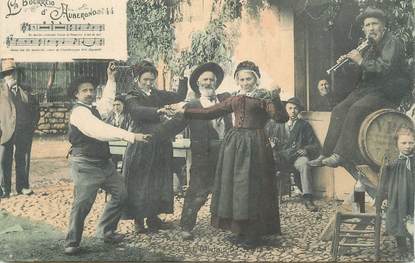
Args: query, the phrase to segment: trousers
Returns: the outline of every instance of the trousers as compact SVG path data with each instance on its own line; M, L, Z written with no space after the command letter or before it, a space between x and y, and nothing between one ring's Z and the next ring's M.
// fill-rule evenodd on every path
M206 203L208 196L212 190L218 158L220 146L220 141L218 141L209 144L209 149L206 149L205 154L201 155L196 154L192 155L192 165L190 171L190 179L188 188L185 195L180 224L182 229L186 231L191 231L195 226L197 219L197 215L202 206Z
M307 195L312 194L312 188L311 167L306 163L309 161L308 157L303 156L296 159L293 165L296 170L299 171L301 183L301 187L302 189L303 195Z
M23 188L30 188L29 183L30 160L32 144L33 135L33 131L15 131L15 132L9 141L4 144L0 145L0 177L1 187L2 192L10 194L11 190L12 180L12 174L13 154L14 156L15 163L16 183L16 189L17 193L21 193Z
M96 235L101 238L109 234L113 233L116 229L121 216L121 212L124 204L127 197L124 180L117 172L114 165L111 160L98 161L92 160L82 157L72 157L70 161L70 174L74 183L74 198L70 214L69 229L66 238L66 244L73 246L79 246L82 236L85 218L91 210L92 206L95 201L98 189L102 188L106 191L111 194L111 200L106 205L97 227Z
M358 135L360 127L364 119L370 114L382 108L388 108L396 106L392 101L390 101L379 91L371 89L359 88L354 91L333 109L328 130L323 147L322 154L325 156L330 156L333 152L338 154L347 160L351 161L356 160L363 160L363 158L358 150Z

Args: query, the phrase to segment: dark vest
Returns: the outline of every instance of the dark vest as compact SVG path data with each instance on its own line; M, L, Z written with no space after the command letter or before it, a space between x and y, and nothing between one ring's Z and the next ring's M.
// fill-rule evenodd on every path
M108 142L103 142L85 135L75 126L69 123L69 132L68 130L69 142L72 144L71 153L72 156L82 156L91 158L98 159L108 160L111 156ZM72 110L78 107L84 107L90 110L94 116L101 120L101 117L98 111L94 108L90 108L84 105L78 103L74 105Z

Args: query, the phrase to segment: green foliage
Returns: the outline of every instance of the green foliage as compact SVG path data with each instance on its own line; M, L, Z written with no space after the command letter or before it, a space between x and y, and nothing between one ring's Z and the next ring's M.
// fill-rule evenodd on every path
M191 67L207 62L216 62L226 67L226 65L230 64L231 60L233 45L232 39L234 39L226 29L227 29L225 25L221 19L215 19L210 22L205 29L194 33L192 37L191 45L189 50L184 51L175 58L172 64L172 70L176 73L185 68L186 66Z
M221 15L227 21L236 19L241 17L242 8L242 4L240 0L228 0L223 3L223 5Z
M244 9L245 7L248 13L251 17L258 18L261 11L265 8L268 1L266 0L248 0L246 1L242 1L246 3L244 3Z
M128 51L132 61L134 62L146 58L152 59L154 62L163 61L165 62L170 60L172 54L174 38L174 31L170 19L169 9L163 1L139 0L129 0L128 5L127 20L128 18Z

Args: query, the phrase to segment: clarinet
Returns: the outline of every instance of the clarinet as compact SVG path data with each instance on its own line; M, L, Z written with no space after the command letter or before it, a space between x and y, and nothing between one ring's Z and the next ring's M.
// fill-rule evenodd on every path
M366 38L361 44L356 47L356 50L360 52L361 52L371 45L372 45L373 41L373 39L371 38ZM350 60L347 58L345 58L338 63L333 66L326 71L327 74L329 75L334 72L341 67Z

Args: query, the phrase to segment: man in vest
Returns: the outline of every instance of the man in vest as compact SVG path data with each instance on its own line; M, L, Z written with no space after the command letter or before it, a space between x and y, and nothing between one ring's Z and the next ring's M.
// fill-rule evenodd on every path
M33 135L40 116L39 105L34 96L29 93L30 88L22 86L16 79L16 65L13 58L9 58L1 60L0 85L0 177L1 183L0 194L0 198L9 198L11 191L11 180L12 174L13 152L15 151L14 155L16 166L16 188L17 194L23 194L28 195L33 193L29 186L29 177L30 157Z
M147 141L151 136L136 133L132 133L105 123L100 119L111 111L116 89L115 78L115 67L111 62L107 69L108 81L100 100L94 106L96 81L92 78L82 77L72 82L68 91L70 97L77 100L72 110L69 123L69 140L72 146L70 153L70 173L74 183L74 199L70 215L69 229L66 239L65 253L71 255L79 252L85 218L88 214L95 200L98 189L102 188L111 194L111 200L107 203L97 228L97 236L107 243L116 243L121 241L123 236L115 233L121 214L122 207L126 197L125 185L121 176L117 173L111 158L108 141L117 140L124 140L132 143L136 141Z
M185 196L180 225L182 229L181 235L184 240L192 239L193 236L191 232L196 224L197 214L201 207L204 205L213 186L217 161L222 140L226 131L232 127L232 119L230 114L224 118L220 118L213 120L190 120L186 121L190 130L190 134L192 158L192 163L190 171L190 183ZM198 98L189 102L187 106L196 108L209 107L230 97L229 93L216 94L215 91L220 85L224 77L224 71L217 63L207 63L197 67L192 73L189 81L192 89Z

